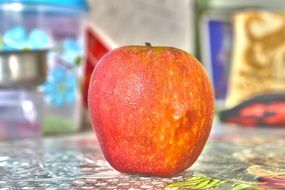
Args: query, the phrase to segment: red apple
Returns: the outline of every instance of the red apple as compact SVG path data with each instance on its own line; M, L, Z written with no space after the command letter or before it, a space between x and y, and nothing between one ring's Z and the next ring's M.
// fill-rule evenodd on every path
M121 172L135 174L162 176L166 177L176 175L191 166L196 160L200 154L210 133L214 111L214 105L213 90L205 70L202 65L194 56L176 48L168 47L136 46L125 46L113 50L105 55L98 63L92 74L88 97L89 111L93 128L96 134L105 157L112 167Z

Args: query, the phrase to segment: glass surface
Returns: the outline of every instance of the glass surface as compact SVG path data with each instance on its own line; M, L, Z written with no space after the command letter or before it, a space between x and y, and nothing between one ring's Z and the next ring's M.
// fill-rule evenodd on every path
M22 51L27 49L32 50L48 49L48 75L46 81L39 87L40 91L44 96L44 111L43 130L44 134L72 133L79 129L81 121L82 100L81 99L81 89L80 85L83 71L84 55L84 43L85 15L83 11L76 9L70 9L63 6L59 6L55 7L47 5L34 6L27 3L29 1L20 1L28 4L0 3L0 51L4 51L17 50ZM57 1L59 3L63 3L67 1ZM43 4L43 1L38 2ZM56 1L49 1L52 3Z
M235 190L247 187L256 190L262 190L262 188L275 189L285 189L285 129L248 129L240 127L226 126L219 125L214 126L211 137L198 161L190 168L184 172L174 177L170 178L149 177L145 176L123 174L118 172L111 168L104 158L101 152L94 134L93 133L63 138L56 138L38 139L4 142L0 143L0 189L94 189L163 189L167 188L186 189L209 189L213 188L223 190Z
M42 135L43 115L43 105L44 101L42 96L40 93L31 90L29 91L23 89L11 90L5 89L1 89L0 92L0 140L15 139L33 137L39 137Z

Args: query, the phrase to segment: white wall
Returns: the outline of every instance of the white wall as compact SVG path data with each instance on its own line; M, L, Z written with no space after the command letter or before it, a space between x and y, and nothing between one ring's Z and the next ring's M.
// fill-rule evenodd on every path
M143 44L146 42L150 42L154 46L158 45L173 46L183 49L190 52L193 52L194 46L192 30L193 29L192 24L191 15L193 12L191 7L192 5L191 0L89 0L92 9L90 16L91 23L93 23L110 38L119 45L134 44Z

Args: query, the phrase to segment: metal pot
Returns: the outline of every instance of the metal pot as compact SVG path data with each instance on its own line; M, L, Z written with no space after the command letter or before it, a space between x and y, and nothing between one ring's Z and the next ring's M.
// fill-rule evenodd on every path
M47 50L28 50L26 51L10 51L0 52L0 88L34 87L40 85L45 81L47 74Z

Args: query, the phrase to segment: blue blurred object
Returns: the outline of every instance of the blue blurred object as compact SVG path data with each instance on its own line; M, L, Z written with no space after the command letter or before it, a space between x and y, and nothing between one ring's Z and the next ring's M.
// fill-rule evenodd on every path
M231 59L230 56L232 42L232 34L231 27L230 23L223 19L218 18L214 18L203 16L200 22L200 36L201 34L200 44L202 48L201 55L202 61L206 68L209 74L213 84L215 92L215 99L219 101L219 102L223 102L226 96L228 84L228 67L229 69Z
M46 82L43 86L43 91L47 99L50 104L56 107L60 107L67 104L73 104L76 98L77 86L77 79L75 74L60 66L56 66L58 67L53 68Z
M9 50L14 49L18 50L29 49L41 49L48 48L49 46L49 38L47 34L43 30L35 28L28 34L22 26L18 26L9 30L4 34L3 38L3 42L2 49L0 44L0 50Z
M24 28L20 26L19 26L11 29L6 32L5 33L3 36L3 43L7 46L13 49L21 49L25 48L26 42L27 34Z
M208 61L210 64L213 83L215 90L215 97L220 100L225 99L227 90L228 78L228 69L230 62L231 41L232 41L231 33L231 29L230 24L222 20L214 19L210 19L204 24L207 24L208 31L208 35L209 43L208 41L209 53L209 59Z
M86 0L0 0L0 4L9 3L18 3L32 5L43 5L54 6L58 6L70 8L77 9L83 11L88 11L89 9L89 8L88 4Z
M82 45L80 43L73 39L67 38L63 43L63 54L61 56L62 59L66 62L72 65L72 66L76 66L77 60L80 59L84 51L84 49Z
M28 46L32 49L38 49L47 48L48 45L49 47L49 38L47 34L43 30L37 29L33 29L30 33L28 38L27 41Z

